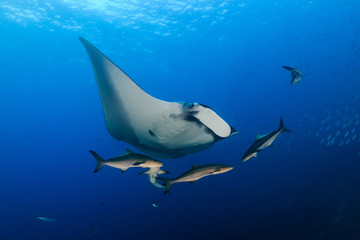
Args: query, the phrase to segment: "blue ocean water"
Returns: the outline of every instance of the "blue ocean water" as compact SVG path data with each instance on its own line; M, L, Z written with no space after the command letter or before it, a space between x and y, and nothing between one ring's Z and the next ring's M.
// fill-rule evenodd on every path
M55 1L21 0L5 0L0 3L1 48L1 69L0 107L1 111L0 239L270 239L360 239L360 2L355 0L326 1L322 0L299 0L181 1L61 0ZM171 172L168 177L176 177L195 164L220 163L233 165L235 170L202 179L194 184L177 183L168 195L151 185L146 176L138 175L139 169L130 169L122 175L117 169L106 167L94 175L95 161L88 151L94 150L107 159L122 154L129 145L112 139L106 129L101 105L90 61L79 40L79 36L86 38L135 80L142 88L153 96L168 101L196 101L210 106L240 133L217 143L209 149L177 159L163 160L165 169ZM281 115L292 133L283 133L274 143L274 147L261 151L257 157L242 163L241 157L254 141L256 134L264 134L277 129ZM290 85L291 75L282 65L300 67L306 75L297 85ZM38 215L57 219L53 222L40 221ZM153 201L160 203L158 209L152 206Z

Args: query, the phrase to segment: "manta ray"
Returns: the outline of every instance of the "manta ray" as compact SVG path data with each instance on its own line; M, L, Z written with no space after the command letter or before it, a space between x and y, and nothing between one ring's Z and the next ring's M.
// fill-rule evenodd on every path
M116 139L127 143L150 155L161 158L177 158L209 148L216 142L229 137L237 133L235 129L227 124L223 119L208 106L195 102L169 102L158 99L150 95L140 87L123 71L88 41L81 37L79 39L84 46L91 61L102 105L106 127L111 136Z

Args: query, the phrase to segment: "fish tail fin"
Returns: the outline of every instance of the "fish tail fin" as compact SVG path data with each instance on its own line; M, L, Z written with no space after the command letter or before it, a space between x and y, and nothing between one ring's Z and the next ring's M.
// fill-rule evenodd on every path
M90 150L89 152L93 155L96 161L96 167L94 171L92 172L94 173L98 172L105 164L106 166L106 161L100 156L95 152Z
M169 174L170 172L165 170L161 170L161 168L158 172L158 174Z
M173 184L173 179L167 178L157 177L156 179L161 181L165 183L163 184L164 188L164 194L168 194L171 188L174 183Z
M149 174L150 172L150 168L142 172L138 173L139 175L142 174Z
M293 132L291 130L287 129L284 125L282 117L281 116L280 123L279 130L283 132Z
M287 66L283 66L281 67L289 71L293 71L294 69L294 68Z

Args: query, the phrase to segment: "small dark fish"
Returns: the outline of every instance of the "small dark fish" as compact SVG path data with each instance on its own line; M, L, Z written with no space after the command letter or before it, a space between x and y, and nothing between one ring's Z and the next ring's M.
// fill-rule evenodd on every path
M152 205L154 208L158 208L160 204L159 203L158 201L154 201L153 203L152 201Z
M291 77L292 77L291 81L291 85L295 85L297 83L302 79L303 75L303 74L302 70L298 68L294 68L286 66L281 66L285 69L291 72Z
M97 232L99 228L99 225L97 225L91 229L91 233L90 236L94 236Z
M45 217L39 216L37 217L36 218L36 219L46 222L52 222L56 221L56 219L48 217Z
M257 153L263 149L267 147L271 147L273 146L272 144L274 140L278 137L280 133L285 132L291 132L291 130L286 129L283 122L282 117L280 120L280 124L279 129L265 135L257 135L255 141L251 146L246 152L242 158L243 163L252 157L257 157Z

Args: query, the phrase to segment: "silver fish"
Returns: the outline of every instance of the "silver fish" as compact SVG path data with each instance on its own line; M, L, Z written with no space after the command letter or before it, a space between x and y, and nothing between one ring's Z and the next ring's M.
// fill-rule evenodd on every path
M224 173L233 169L233 166L218 164L209 164L205 165L193 165L191 169L178 177L174 179L166 178L162 178L158 177L157 179L163 182L165 187L164 190L165 190L164 194L168 193L174 183L183 182L188 182L193 183L201 178L205 177L206 176Z
M123 174L127 169L132 167L151 168L159 168L163 166L162 162L145 155L137 153L134 152L129 149L126 149L126 153L120 156L106 160L105 160L95 152L93 151L88 151L95 157L96 161L96 167L94 171L93 172L95 173L99 171L105 165L116 168L121 170Z
M242 158L243 163L252 157L257 157L257 153L267 147L272 147L273 145L272 144L277 137L278 137L280 133L285 132L290 132L292 131L286 128L285 127L282 118L280 120L280 124L279 129L265 135L257 135L255 141L251 146L246 152Z

